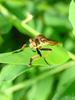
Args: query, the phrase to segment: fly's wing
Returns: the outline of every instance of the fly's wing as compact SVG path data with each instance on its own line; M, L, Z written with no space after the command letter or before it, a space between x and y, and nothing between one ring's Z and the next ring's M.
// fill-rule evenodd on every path
M47 44L53 46L59 44L58 42L54 41L47 41Z
M55 41L51 41L45 38L44 36L40 35L38 36L37 36L35 40L37 40L41 43L40 44L50 45L52 46L56 45L61 44L61 43Z

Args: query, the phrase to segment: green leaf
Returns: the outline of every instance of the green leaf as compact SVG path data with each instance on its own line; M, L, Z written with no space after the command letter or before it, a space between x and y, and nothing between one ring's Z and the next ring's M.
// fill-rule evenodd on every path
M26 66L18 65L7 65L1 70L0 77L0 82L7 81L12 81L13 80L20 75L26 71L27 71L27 67Z
M50 77L45 78L45 79L38 82L34 84L28 93L28 100L35 100L33 99L38 100L47 100L48 96L50 97L51 95L53 86L54 78L49 76Z
M5 6L7 10L16 16L17 16L18 19L23 20L25 19L26 16L25 16L25 14L23 13L25 9L23 8L24 7L24 4L20 7L20 6L18 6L17 4L18 4L19 2L9 1L9 2L6 2ZM16 5L17 5L17 6Z
M0 93L0 100L12 100L11 96L9 95L5 95L7 94Z
M67 18L67 16L62 16L59 12L52 8L53 9L46 11L48 12L45 12L44 16L45 24L50 26L57 27L64 27L63 29L63 31L65 27L69 29L70 28L70 24ZM65 25L65 23L66 23L66 24Z
M65 100L72 100L73 97L75 100L75 63L74 63L69 65L71 67L65 71L61 74L60 78L57 89L56 90L55 94L52 100L64 100L65 97Z
M45 48L51 48L52 50L51 51L41 51L42 54L43 56L49 64L61 64L64 63L67 61L71 58L69 56L66 50L62 47L61 46L45 46ZM41 59L39 58L35 60L35 62L33 60L34 64L38 64L38 62L40 63L41 62L41 64L47 64L45 63L45 60L44 63L42 63L42 61L40 60L38 61L38 59ZM43 58L42 60L44 60ZM37 61L36 61L37 60Z
M25 5L25 1L23 0L17 0L19 1L15 0L9 0L7 1L5 0L5 3L10 6L12 7L16 7L14 8L18 7L19 7L19 8L24 6Z
M70 6L69 9L69 19L71 23L73 28L73 33L75 37L75 1L73 0L71 0Z
M53 49L50 51L39 51L41 52L43 57L42 56L41 58L37 53L38 52L33 52L31 48L28 47L24 49L24 51L17 53L15 53L13 52L0 54L0 63L16 64L25 65L29 65L30 61L30 57L31 58L34 56L38 55L39 57L38 57L35 59L33 59L32 64L35 65L43 65L43 66L48 64L44 61L44 59L42 58L45 58L49 64L61 64L65 62L70 59L69 55L68 55L66 50L64 48L57 46L45 46L45 48L49 48Z
M30 48L25 48L25 50L21 52L17 53L15 53L13 52L0 54L0 63L3 63L14 64L27 65L29 64L30 57L34 56L32 55L35 54Z
M0 33L5 34L3 33L8 33L10 30L12 25L11 24L1 13L0 16Z
M58 46L54 46L53 45L52 50L50 54L50 58L47 60L50 61L51 64L61 64L67 61L68 59L69 61L69 55L68 55L66 50L62 47ZM49 56L48 55L48 57L49 57Z

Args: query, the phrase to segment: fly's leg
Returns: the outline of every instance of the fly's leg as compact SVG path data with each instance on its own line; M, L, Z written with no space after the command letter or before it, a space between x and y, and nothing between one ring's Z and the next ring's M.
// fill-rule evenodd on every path
M38 48L36 49L38 54L39 54L39 56L43 58L47 65L50 65L47 61L42 55ZM41 48L43 49L39 49L41 50L45 50L45 48ZM48 50L47 48L46 50ZM51 49L50 48L50 50L51 50Z
M39 50L46 51L52 51L52 49L48 48L42 48ZM43 58L45 62L49 65L49 63L45 60L47 59Z
M18 50L13 51L13 53L18 53L22 51L23 51L26 46L26 44L22 44L24 45Z
M30 58L29 65L31 66L32 65L32 61L39 58L41 56L37 55L34 55L34 56Z
M24 49L25 47L26 49L26 44L23 44L23 45L20 50L23 51Z
M39 50L46 51L52 51L52 49L48 48L42 48Z

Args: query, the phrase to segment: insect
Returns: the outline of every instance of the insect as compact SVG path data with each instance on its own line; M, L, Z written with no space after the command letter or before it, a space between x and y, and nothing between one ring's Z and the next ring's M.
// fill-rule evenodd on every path
M43 56L42 56L41 51L51 51L53 49L49 48L43 48L44 45L48 45L53 46L59 44L59 43L55 41L51 41L45 38L44 36L40 35L35 38L34 39L30 38L29 41L29 46L31 49L36 51L38 55L36 55L30 58L29 66L30 65L32 65L32 61L37 58L40 57L42 57L43 58L46 63L46 64L50 65L49 64ZM25 43L20 50L19 52L23 50L26 46ZM17 51L16 50L16 52L17 52Z
M38 56L39 54L39 56L43 58L45 62L49 65L49 64L43 56L42 57L41 50L44 51L51 51L53 49L47 48L43 48L44 45L48 45L53 46L57 44L58 44L58 42L52 41L49 40L44 37L45 36L40 35L38 36L34 39L29 39L30 45L29 43L29 47L33 49L34 50L36 50L38 55L33 56L34 57L30 58L30 63L29 64L31 65L33 60L37 58Z

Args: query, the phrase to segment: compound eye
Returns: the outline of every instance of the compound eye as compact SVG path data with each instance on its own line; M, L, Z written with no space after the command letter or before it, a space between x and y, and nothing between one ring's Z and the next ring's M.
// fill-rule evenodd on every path
M32 49L36 48L36 44L34 40L33 39L29 39L30 45L29 43L30 48L34 48Z
M32 43L33 41L33 39L29 39L29 42Z

